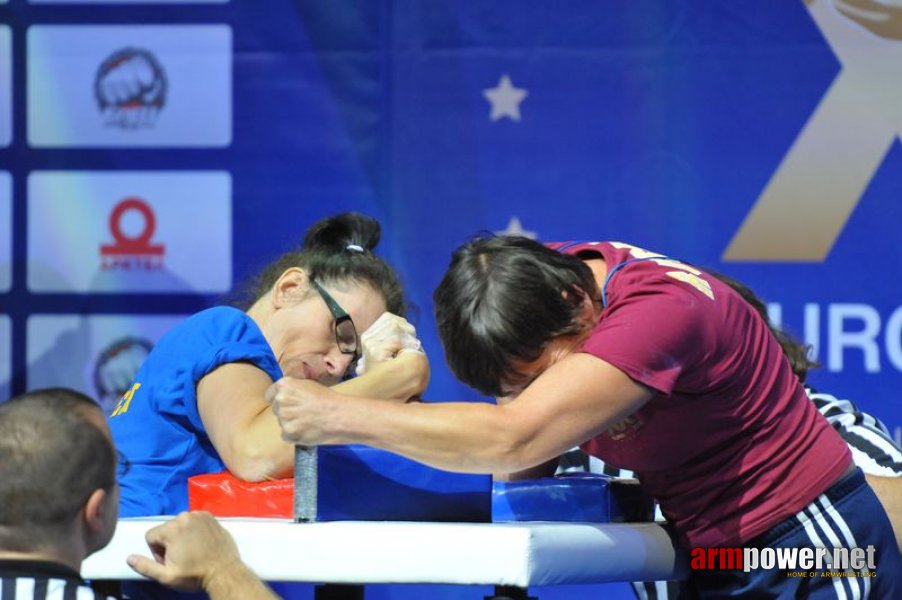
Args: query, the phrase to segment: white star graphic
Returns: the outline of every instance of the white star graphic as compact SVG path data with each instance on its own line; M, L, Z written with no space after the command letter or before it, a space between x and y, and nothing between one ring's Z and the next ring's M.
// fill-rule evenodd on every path
M512 216L505 230L494 231L497 235L509 235L526 237L530 239L537 239L537 232L523 229L520 219L516 216Z
M519 105L528 95L528 90L514 87L508 75L503 73L496 88L490 88L483 90L483 94L491 105L490 121L496 121L504 117L508 117L515 121L520 121L520 115Z

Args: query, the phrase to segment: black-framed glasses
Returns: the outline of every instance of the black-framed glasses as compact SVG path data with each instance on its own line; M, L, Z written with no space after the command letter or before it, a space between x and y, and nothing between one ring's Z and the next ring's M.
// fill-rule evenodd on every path
M350 315L336 302L334 298L319 285L316 281L311 279L311 285L316 289L327 305L334 319L334 327L336 342L341 353L354 355L352 366L358 357L358 351L359 343L356 328Z

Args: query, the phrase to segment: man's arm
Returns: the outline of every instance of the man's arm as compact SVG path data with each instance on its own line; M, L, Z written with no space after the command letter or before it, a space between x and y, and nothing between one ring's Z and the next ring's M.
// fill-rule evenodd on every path
M872 488L883 506L888 515L894 531L897 543L902 552L902 477L886 477L866 475L866 480Z
M130 555L127 560L130 567L138 573L169 587L184 591L205 591L212 600L278 600L278 596L242 562L236 545L232 537L208 512L184 512L173 519L148 531L146 539L155 560L141 555Z

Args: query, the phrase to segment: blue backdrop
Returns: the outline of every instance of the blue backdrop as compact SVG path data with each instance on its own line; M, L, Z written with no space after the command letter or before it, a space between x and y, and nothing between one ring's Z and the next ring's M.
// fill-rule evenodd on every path
M101 342L84 342L85 356L62 341L91 330L98 316L126 315L140 332L144 315L184 315L217 301L298 240L313 221L337 211L356 210L374 215L385 225L381 252L398 267L418 312L413 318L434 366L429 399L478 399L473 391L455 382L445 367L432 319L431 296L456 245L480 230L522 232L546 240L594 238L625 241L733 275L751 285L790 331L813 346L823 367L809 377L818 390L849 398L885 421L899 441L902 418L897 391L902 385L902 303L899 299L902 162L902 15L875 1L654 0L453 2L420 0L216 2L10 2L0 11L0 168L4 173L0 195L0 285L0 381L5 396L53 380L48 365L81 360L77 386L88 388ZM181 279L146 289L126 278L120 288L45 282L34 257L46 239L60 241L53 251L66 258L85 223L102 224L91 249L108 240L110 207L127 194L117 190L108 204L90 204L95 182L38 194L43 171L210 173L228 176L230 198L183 214L166 207L165 191L143 192L159 218L156 240L166 242L168 265ZM99 121L100 116L136 114L105 85L114 76L116 85L138 82L147 87L139 107L146 122ZM231 236L208 256L191 254L191 243L206 226L227 219ZM112 41L96 53L67 44L87 25ZM230 275L199 289L189 282L219 260ZM130 71L120 71L116 50L143 48L155 59L127 53ZM52 316L75 317L75 324L54 330ZM175 268L179 251L191 266L186 273ZM58 209L56 197L85 198Z

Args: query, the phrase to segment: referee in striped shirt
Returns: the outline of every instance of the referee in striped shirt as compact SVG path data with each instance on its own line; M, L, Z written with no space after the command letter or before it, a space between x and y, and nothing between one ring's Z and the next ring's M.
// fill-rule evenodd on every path
M118 515L118 496L115 476L116 456L103 413L90 397L64 389L50 389L22 395L0 405L0 600L83 600L100 598L81 578L78 571L84 558L108 543L115 529Z
M859 410L851 401L818 392L806 385L805 392L850 448L854 462L864 473L868 482L882 503L892 523L898 544L902 550L902 450L894 441L887 427L878 419ZM809 348L770 323L766 306L747 286L732 277L708 271L732 287L765 318L787 357L796 375L804 382L809 369L819 367L808 355ZM581 472L601 473L616 478L636 478L633 471L614 467L575 448L561 456L556 473ZM639 598L652 600L677 599L679 588L672 582L654 582L633 582L633 588ZM659 510L655 518L664 520Z
M69 389L53 388L28 392L0 405L0 600L116 600L92 589L78 574L84 558L108 544L115 530L119 511L119 493L115 475L117 457L105 416L93 399ZM146 537L158 560L136 556L128 558L133 569L166 585L188 591L205 590L211 599L238 598L245 600L277 600L277 596L241 562L232 537L208 513L186 513L149 530Z

